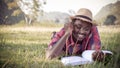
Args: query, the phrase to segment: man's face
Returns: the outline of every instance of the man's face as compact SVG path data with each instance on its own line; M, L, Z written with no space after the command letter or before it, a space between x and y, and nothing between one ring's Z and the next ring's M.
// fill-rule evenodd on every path
M73 35L78 41L82 41L85 37L86 38L87 35L89 35L91 28L91 24L87 22L80 20L76 19L73 24Z

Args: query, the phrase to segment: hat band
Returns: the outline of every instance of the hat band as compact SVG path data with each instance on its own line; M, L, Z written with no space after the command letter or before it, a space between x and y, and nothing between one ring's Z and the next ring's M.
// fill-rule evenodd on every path
M74 17L81 17L89 20L91 21L93 20L88 17L83 15L77 15Z

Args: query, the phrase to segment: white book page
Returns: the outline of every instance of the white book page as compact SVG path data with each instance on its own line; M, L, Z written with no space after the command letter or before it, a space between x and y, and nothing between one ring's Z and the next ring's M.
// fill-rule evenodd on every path
M78 56L74 56L64 57L61 59L61 62L65 65L73 65L71 66L78 65L89 64L94 62L92 58L92 53L96 51L94 50L87 50L82 53L82 57ZM106 50L102 50L104 54L107 53L114 54L110 51Z
M70 65L72 66L77 65L87 64L92 63L92 62L82 57L78 56L70 56L68 57L63 57L61 60L61 61L65 66Z
M82 53L82 57L90 61L93 61L92 57L92 53L96 51L94 50L86 50ZM110 51L106 50L102 50L102 51L105 55L105 53L114 54Z
M95 50L86 50L82 53L82 57L92 62L93 62L92 55L93 52L95 52Z

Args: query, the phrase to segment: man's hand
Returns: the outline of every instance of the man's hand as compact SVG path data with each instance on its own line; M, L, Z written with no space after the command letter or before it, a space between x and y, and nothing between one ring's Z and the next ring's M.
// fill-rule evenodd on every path
M92 58L95 62L96 61L102 62L103 61L105 56L103 52L101 51L95 51L94 53L93 51Z
M70 23L65 23L64 25L65 33L67 34L71 34L73 29L73 25Z

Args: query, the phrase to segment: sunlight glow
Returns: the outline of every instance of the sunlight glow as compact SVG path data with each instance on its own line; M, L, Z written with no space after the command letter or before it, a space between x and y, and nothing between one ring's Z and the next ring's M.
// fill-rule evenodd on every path
M103 6L104 6L110 3L113 3L117 1L118 0L47 0L47 4L45 5L43 9L44 9L44 11L48 12L57 11L70 13L67 11L72 10L76 11L75 12L80 8L86 8L90 9L93 13L94 16Z

